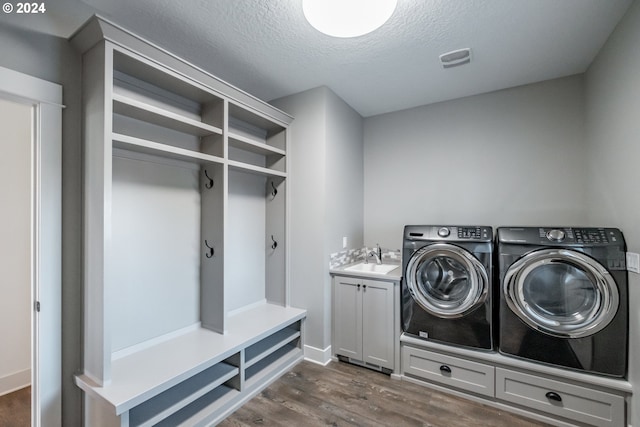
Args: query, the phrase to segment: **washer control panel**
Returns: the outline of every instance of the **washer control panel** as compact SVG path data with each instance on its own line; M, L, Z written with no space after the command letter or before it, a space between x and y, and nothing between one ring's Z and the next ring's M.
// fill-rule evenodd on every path
M491 242L493 239L493 231L491 227L485 226L405 226L405 239L413 241L468 241Z
M489 235L488 230L482 227L458 227L457 234L458 238L465 239L478 240L482 240L486 239Z

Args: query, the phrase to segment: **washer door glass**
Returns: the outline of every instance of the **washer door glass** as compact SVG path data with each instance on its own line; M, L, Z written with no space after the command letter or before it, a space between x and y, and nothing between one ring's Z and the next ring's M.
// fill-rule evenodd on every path
M415 301L425 310L431 314L444 318L452 318L462 316L484 302L488 292L488 280L485 268L471 253L457 246L443 243L436 243L417 250L412 256L407 265L406 277L407 287Z
M506 273L503 285L504 296L510 309L531 327L556 337L573 338L591 335L601 330L612 320L618 310L619 296L615 282L607 270L595 260L582 253L570 250L546 249L529 253L513 264Z

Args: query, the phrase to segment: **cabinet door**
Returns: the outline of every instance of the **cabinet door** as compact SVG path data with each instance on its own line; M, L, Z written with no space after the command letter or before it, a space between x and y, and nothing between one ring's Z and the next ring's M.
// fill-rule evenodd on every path
M336 276L334 280L334 338L335 354L353 358L358 360L362 360L362 287L361 280L352 278Z
M393 282L388 282L369 280L362 280L362 292L363 352L363 361L393 370L394 360L394 303Z

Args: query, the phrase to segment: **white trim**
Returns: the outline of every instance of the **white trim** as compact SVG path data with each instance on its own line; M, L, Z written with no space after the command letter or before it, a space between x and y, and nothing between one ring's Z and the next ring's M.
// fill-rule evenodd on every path
M62 103L62 87L54 83L39 79L4 67L0 67L0 94L14 96L20 99L34 102L54 105L62 108L66 107Z
M330 363L332 359L331 354L331 346L326 347L324 350L313 347L308 345L304 345L304 360L324 366Z
M32 311L32 334L31 367L28 372L31 386L31 424L35 427L45 426L60 427L62 422L62 382L61 326L62 264L61 260L62 238L62 185L61 181L62 167L62 86L9 69L0 66L0 98L32 106L32 197L33 201L32 212L32 302L41 302L42 312Z
M31 369L30 368L20 371L0 377L0 396L11 393L26 387L31 384Z

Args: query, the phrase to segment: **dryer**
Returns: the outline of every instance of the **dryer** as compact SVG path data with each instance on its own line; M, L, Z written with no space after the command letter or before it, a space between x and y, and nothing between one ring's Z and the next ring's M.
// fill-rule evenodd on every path
M418 338L477 349L494 350L492 276L493 236L492 228L487 226L465 226L413 225L404 227L403 246L402 316L402 326L404 333Z
M617 377L625 377L627 368L628 320L627 278L625 255L626 248L622 233L616 228L500 227L497 231L498 263L500 286L500 304L499 351L504 354L580 371Z

